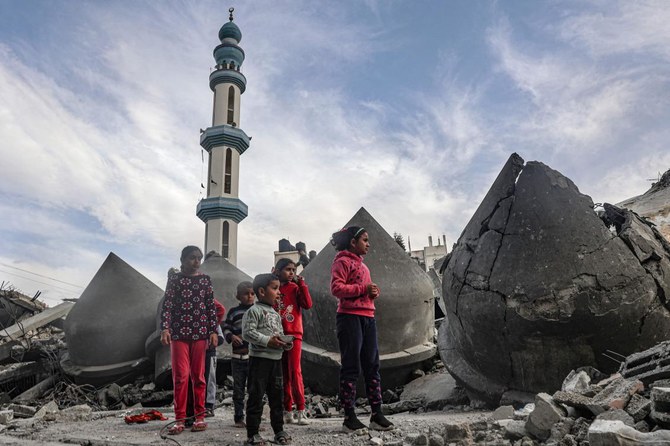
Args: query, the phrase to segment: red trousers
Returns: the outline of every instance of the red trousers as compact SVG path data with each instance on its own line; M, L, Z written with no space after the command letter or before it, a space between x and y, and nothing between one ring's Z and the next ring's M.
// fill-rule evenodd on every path
M186 418L186 412L187 398L189 387L189 375L193 385L193 393L194 411L197 419L204 419L204 408L206 385L204 377L205 360L205 356L208 340L189 341L175 340L171 341L171 358L174 389L174 403L175 419L181 420Z
M301 367L301 349L302 341L299 339L294 339L292 350L284 351L282 359L282 367L284 382L284 409L291 412L294 402L296 406L296 410L305 410L305 405L304 388Z

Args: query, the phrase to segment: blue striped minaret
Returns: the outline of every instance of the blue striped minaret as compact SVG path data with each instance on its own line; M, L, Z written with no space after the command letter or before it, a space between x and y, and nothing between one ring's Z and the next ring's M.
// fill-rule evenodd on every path
M214 101L212 125L201 133L200 145L208 152L208 164L207 197L198 203L196 215L206 223L205 252L216 251L235 266L237 259L237 245L238 225L248 214L248 206L239 199L239 166L240 156L248 149L250 139L240 127L240 99L246 88L246 77L239 71L246 55L239 45L242 35L237 25L233 23L233 8L229 8L229 22L223 25L219 32L220 43L213 52L216 63L215 70L210 74L209 84L214 94Z

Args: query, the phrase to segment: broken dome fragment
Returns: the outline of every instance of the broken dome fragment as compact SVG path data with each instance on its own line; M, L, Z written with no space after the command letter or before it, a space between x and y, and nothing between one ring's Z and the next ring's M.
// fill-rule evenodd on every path
M370 236L370 249L364 260L370 270L372 279L381 289L381 297L375 300L381 379L384 388L392 388L406 383L409 375L425 361L434 356L436 348L432 341L434 326L434 308L433 285L428 275L396 242L365 209L361 208L345 226L355 225L364 227ZM302 348L303 377L306 386L319 393L332 395L338 393L340 358L336 329L337 300L330 292L331 266L336 253L335 248L328 243L309 264L302 273L309 287L314 305L312 309L303 312L304 334Z
M665 305L669 280L670 252L636 215L627 213L626 235L610 230L594 211L591 197L581 194L571 180L540 162L525 162L516 154L512 154L463 232L443 269L443 293L446 318L439 331L438 346L444 365L474 396L494 404L506 390L518 390L536 393L556 390L571 369L590 364L605 372L613 371L618 365L603 355L608 349L624 355L647 348L667 338L670 333L670 314Z
M67 316L64 329L68 347L68 353L61 363L65 372L74 377L77 382L96 384L103 384L117 382L125 377L132 377L133 373L150 362L145 355L144 343L147 337L155 328L155 320L156 308L163 294L161 289L113 253L110 253Z

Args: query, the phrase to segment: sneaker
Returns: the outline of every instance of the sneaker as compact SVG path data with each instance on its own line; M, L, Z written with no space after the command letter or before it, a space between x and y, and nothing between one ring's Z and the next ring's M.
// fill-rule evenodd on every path
M298 410L297 412L296 423L299 425L307 425L311 424L311 422L307 415L307 412L304 410Z
M384 417L384 415L380 412L376 412L378 413L373 413L370 419L370 429L381 431L386 431L394 429L394 424Z
M248 438L246 443L244 444L247 445L256 445L265 446L266 442L264 438L258 434L256 434L251 437Z
M294 412L292 411L284 411L284 423L287 424L293 424L297 421L296 420L294 416Z
M360 420L354 415L349 416L345 418L343 424L343 430L350 432L355 432L360 431L367 428L362 422L361 424Z

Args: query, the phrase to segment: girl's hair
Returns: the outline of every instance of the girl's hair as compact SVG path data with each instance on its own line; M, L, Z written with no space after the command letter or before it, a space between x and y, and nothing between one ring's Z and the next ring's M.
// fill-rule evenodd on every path
M183 261L191 252L196 250L200 252L202 256L202 252L199 247L193 245L189 245L185 247L184 247L181 253L180 261Z
M291 264L295 265L296 267L296 262L288 258L280 258L277 262L275 266L275 274L279 274L285 267Z
M350 226L332 234L330 242L335 248L338 251L342 251L348 249L350 245L351 239L357 240L366 232L365 228L356 226Z
M242 281L244 282L240 282L237 286L237 296L239 296L245 293L248 289L252 289L253 291L253 285L251 282L247 281Z

